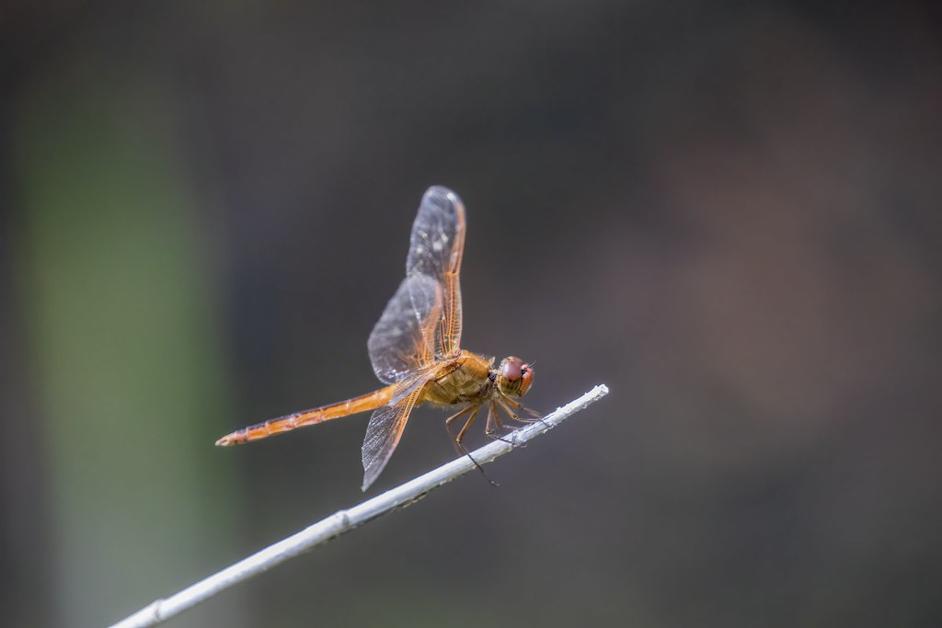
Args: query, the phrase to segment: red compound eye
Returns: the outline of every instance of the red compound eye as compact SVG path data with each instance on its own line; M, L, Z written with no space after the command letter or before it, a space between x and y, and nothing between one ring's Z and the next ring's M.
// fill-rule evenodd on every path
M505 359L501 366L501 375L509 381L514 382L518 381L523 376L524 370L524 362L519 358L511 356Z
M520 387L520 393L521 395L525 394L531 385L534 373L534 369L527 364L523 364L521 368L522 377L522 381Z

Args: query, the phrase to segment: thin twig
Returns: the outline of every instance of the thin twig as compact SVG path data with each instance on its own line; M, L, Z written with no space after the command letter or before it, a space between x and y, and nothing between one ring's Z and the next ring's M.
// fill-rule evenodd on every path
M346 510L340 511L216 573L165 599L159 599L111 627L124 628L150 626L160 623L234 585L394 509L414 502L432 490L476 468L474 462L465 455L423 475ZM481 464L488 463L554 427L570 416L609 393L606 385L600 385L538 421L507 435L503 440L495 440L471 453L475 461Z

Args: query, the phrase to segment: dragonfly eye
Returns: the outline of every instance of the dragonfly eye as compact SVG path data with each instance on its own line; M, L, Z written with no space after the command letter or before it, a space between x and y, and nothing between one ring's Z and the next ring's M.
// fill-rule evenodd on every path
M501 363L498 373L498 385L502 393L507 395L520 396L525 394L531 383L533 371L531 367L518 357L511 356L504 359Z
M527 364L523 364L521 368L521 380L519 388L519 395L525 395L532 383L534 373L534 369Z
M501 376L511 382L515 382L522 377L523 361L519 358L513 356L503 359L500 369Z

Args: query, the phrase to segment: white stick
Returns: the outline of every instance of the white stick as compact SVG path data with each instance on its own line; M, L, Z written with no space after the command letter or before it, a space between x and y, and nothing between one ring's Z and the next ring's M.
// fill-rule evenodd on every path
M474 469L474 463L465 455L347 510L340 511L216 573L165 599L159 599L116 624L111 628L125 628L151 626L166 620L228 588L394 509L412 503L434 489ZM516 447L551 429L573 414L609 393L607 386L600 385L538 421L509 434L502 440L496 440L470 453L479 464L485 464L511 451Z

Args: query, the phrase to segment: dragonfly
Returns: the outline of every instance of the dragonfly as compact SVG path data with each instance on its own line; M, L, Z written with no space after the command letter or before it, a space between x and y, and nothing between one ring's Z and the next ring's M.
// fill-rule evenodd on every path
M446 187L433 186L424 193L412 228L405 276L374 327L366 343L374 374L385 386L360 396L278 417L234 431L216 441L217 446L229 446L251 442L295 429L372 410L361 452L364 472L362 490L366 491L381 474L399 443L411 413L421 403L455 410L444 422L458 452L471 456L462 442L482 411L486 411L485 437L498 438L509 426L501 421L502 414L517 422L540 420L521 417L521 411L535 418L540 415L523 405L521 400L531 387L535 373L532 365L515 356L508 356L495 365L496 359L461 349L462 317L460 274L466 231L465 207L458 195ZM452 425L462 422L457 434L452 434Z

